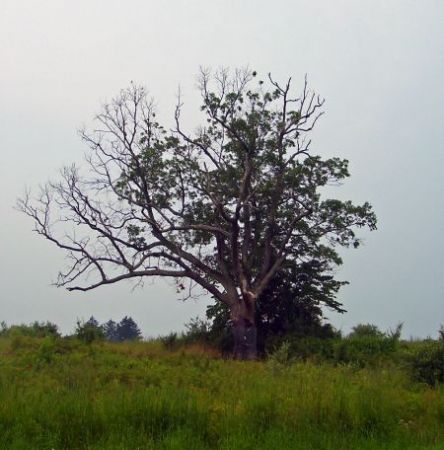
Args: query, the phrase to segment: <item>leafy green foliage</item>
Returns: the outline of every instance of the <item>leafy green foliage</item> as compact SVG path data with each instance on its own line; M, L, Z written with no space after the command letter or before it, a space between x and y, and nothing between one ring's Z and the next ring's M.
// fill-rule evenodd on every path
M336 348L340 341L340 339L331 336L327 337L326 336L322 337L310 335L305 336L295 335L288 335L287 340L290 345L290 352L293 358L300 360L325 361L329 361L336 362Z
M185 324L185 331L183 335L185 342L197 342L204 343L212 340L210 338L211 332L211 326L209 322L205 320L200 319L199 317L195 317Z
M412 375L416 380L426 383L431 386L435 386L441 383L444 383L444 342L441 340L427 342L420 346L408 360Z
M77 319L77 322L75 332L75 336L86 343L90 344L96 340L103 340L105 337L103 330L96 319L92 315L89 320L85 322Z
M270 353L267 359L267 365L270 370L275 373L290 365L293 360L291 353L291 344L287 341L283 341L280 345L274 352Z
M389 360L399 348L399 341L401 332L402 324L399 324L394 331L383 332L379 330L377 326L370 324L359 324L353 328L351 333L345 338L338 342L336 346L336 353L335 357L338 362L355 364L359 366L375 365L384 360Z
M170 333L164 336L160 337L160 340L165 348L166 349L170 351L175 350L177 346L178 342L178 337L177 333L173 332Z
M11 336L45 337L48 336L52 337L56 337L61 336L57 325L48 321L42 322L36 321L28 325L25 324L8 326L5 321L0 323L0 336L10 337Z
M384 334L376 325L370 324L359 324L355 326L354 326L348 337L350 338L371 337L379 338L384 336Z

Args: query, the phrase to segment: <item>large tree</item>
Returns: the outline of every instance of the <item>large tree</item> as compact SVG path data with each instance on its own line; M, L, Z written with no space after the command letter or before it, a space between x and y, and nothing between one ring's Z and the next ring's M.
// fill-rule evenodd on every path
M198 285L228 307L233 326L236 358L252 358L256 357L256 303L287 259L302 261L337 245L346 246L359 244L353 229L360 227L376 228L376 218L368 203L357 206L350 202L320 197L320 188L348 177L348 161L338 158L324 159L310 154L310 141L307 137L322 113L323 100L309 90L306 81L299 95L292 95L291 79L281 85L270 76L263 82L253 72L220 70L214 74L202 70L199 79L204 125L193 133L186 132L181 125L182 103L180 97L175 112L175 126L169 131L159 123L144 88L132 85L102 109L96 118L97 130L80 133L90 149L87 159L90 171L84 176L76 166L63 168L61 181L48 183L36 199L26 196L19 203L19 207L35 221L37 232L65 251L68 257L68 268L59 274L57 285L83 291L128 279L141 281L146 277L161 276L175 279L179 288L188 290Z

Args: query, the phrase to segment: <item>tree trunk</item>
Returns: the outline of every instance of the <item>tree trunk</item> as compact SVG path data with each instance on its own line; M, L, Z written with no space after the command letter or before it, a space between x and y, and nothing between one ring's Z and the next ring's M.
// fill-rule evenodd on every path
M249 360L256 359L257 355L257 330L255 320L254 308L255 304L252 302L248 302L248 305L244 300L240 300L231 311L232 328L234 340L234 359Z
M249 323L244 320L239 320L233 323L234 347L234 358L236 359L247 360L256 359L257 355L257 331L255 323Z

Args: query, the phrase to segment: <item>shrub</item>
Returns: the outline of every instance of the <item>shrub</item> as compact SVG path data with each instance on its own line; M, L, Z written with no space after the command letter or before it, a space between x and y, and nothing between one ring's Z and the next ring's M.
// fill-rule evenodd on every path
M93 316L86 322L78 320L77 321L75 332L75 336L79 339L89 344L96 340L101 340L105 338L104 333L102 327L100 327L97 321Z
M402 324L398 324L395 329L387 332L382 332L376 325L368 324L360 324L352 328L350 335L335 344L335 358L337 362L344 363L351 363L362 367L375 364L393 357L399 347L399 341L401 334Z
M183 334L183 339L187 342L194 342L205 343L210 341L210 330L211 326L209 321L203 320L198 317L192 318L189 322L185 324L186 331Z
M7 335L8 327L5 321L1 321L0 324L0 336L5 336Z
M0 322L0 336L8 337L21 336L42 338L47 337L61 337L57 325L48 321L42 322L36 321L28 325L24 324L7 326L5 322Z
M371 337L375 337L379 338L384 336L385 334L381 331L379 329L376 325L370 324L358 324L352 328L352 330L348 336L350 338Z
M291 353L291 344L287 341L283 341L277 349L268 356L267 365L268 369L273 373L277 373L287 366L290 365L293 360Z
M37 354L37 359L40 361L47 363L51 363L53 360L56 348L54 344L54 339L50 337L45 337L47 338L44 338L36 354Z
M394 331L393 329L391 329L385 334L389 337L395 340L395 341L399 341L400 340L403 324L404 323L400 323L395 327Z
M356 364L361 367L374 364L392 355L397 350L397 340L386 336L362 336L360 337L348 337L337 343L335 351L335 358L337 362L346 363L351 363Z
M278 363L281 364L285 365L291 363L292 359L291 354L291 345L289 341L286 341L282 342L278 349L277 349L272 353L269 356L269 360L273 360Z
M423 344L408 360L411 372L411 374L416 381L424 382L431 386L435 386L440 383L444 383L444 341L430 341Z
M177 333L173 332L172 332L166 336L162 336L161 335L160 340L165 348L166 349L170 351L174 350L177 346L178 342L178 337Z
M444 326L441 325L441 326L438 332L439 334L439 339L440 341L444 341Z
M305 360L309 359L322 360L328 359L333 359L335 354L334 345L337 339L329 339L316 337L312 337L308 336L299 339L295 341L292 347L292 354L297 358Z
M266 348L270 349L269 354L273 353L283 346L283 344L288 343L289 347L289 353L293 359L298 359L305 360L310 359L321 360L334 358L334 344L337 339L329 338L324 338L313 336L303 336L288 334L288 335L271 337L266 341Z

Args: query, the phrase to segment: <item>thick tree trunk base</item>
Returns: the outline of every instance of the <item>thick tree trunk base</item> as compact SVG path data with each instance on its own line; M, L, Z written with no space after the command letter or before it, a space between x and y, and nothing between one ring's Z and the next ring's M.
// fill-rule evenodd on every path
M252 323L246 320L241 319L233 323L234 349L234 358L241 360L252 360L257 358L257 330L255 324Z

